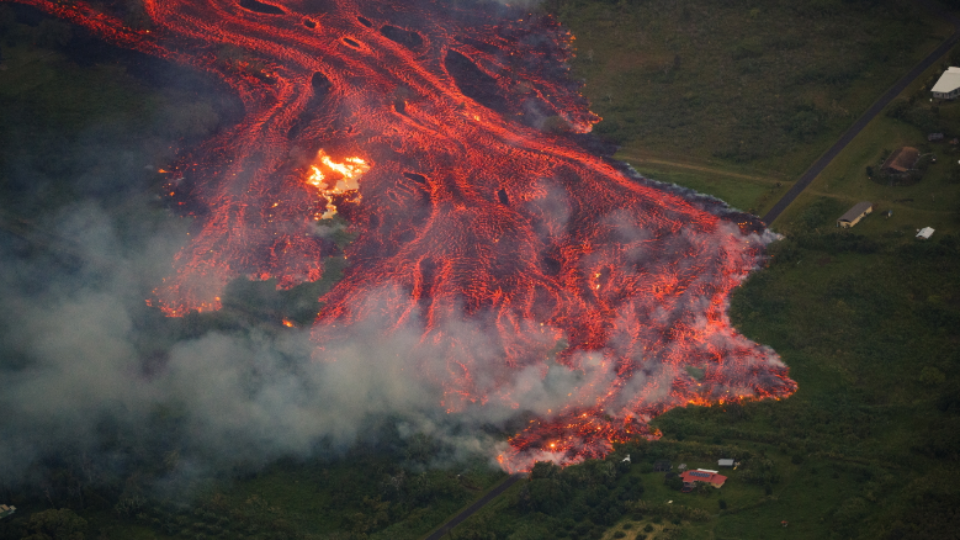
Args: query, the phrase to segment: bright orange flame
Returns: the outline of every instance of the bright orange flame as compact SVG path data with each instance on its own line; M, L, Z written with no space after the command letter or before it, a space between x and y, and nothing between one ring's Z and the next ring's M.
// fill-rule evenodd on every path
M327 200L326 211L321 215L317 216L317 219L328 219L337 214L337 208L332 198L336 195L349 195L350 202L356 202L360 201L359 186L359 180L362 175L369 171L371 167L364 159L357 157L346 157L343 163L336 163L323 149L319 149L315 162L310 167L310 174L307 179L307 183L317 188Z
M282 324L286 327L290 328L294 328L296 326L295 323L287 319L282 319Z

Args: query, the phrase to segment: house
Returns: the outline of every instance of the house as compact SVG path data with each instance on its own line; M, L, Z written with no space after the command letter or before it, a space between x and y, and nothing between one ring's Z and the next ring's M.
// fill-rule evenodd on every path
M881 171L887 174L896 175L903 175L913 170L920 156L920 150L910 147L901 147L892 153L883 164L881 167Z
M718 462L718 466L722 468L725 467L730 468L734 467L735 462L734 459L719 459Z
M930 238L935 231L936 230L930 227L926 227L919 230L916 235L916 238L925 240Z
M951 100L960 96L960 67L954 67L950 66L940 77L931 90L933 98Z
M928 142L932 142L941 141L945 138L943 133L931 133L929 134L928 135Z
M3 504L0 504L0 520L11 515L16 511L16 507Z
M716 471L703 469L685 471L680 477L684 482L682 492L689 492L696 486L697 482L702 482L707 483L716 488L720 488L725 482L727 478Z
M868 201L863 201L858 203L849 210L838 219L837 224L838 227L849 228L854 226L864 217L873 211L873 204Z

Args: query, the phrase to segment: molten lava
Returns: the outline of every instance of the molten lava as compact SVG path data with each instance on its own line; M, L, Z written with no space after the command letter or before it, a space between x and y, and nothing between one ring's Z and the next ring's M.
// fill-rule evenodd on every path
M537 412L537 419L515 436L499 459L507 470L526 470L539 458L566 464L604 455L615 441L650 435L648 420L672 407L789 395L796 388L776 354L735 332L726 315L728 295L760 260L764 245L759 222L624 174L621 168L585 149L585 134L596 121L566 68L572 38L551 17L519 12L496 4L425 0L143 0L150 26L130 28L112 4L74 0L17 0L88 28L114 44L183 63L222 79L244 103L245 117L181 160L165 191L196 220L198 231L176 257L173 274L155 291L154 303L171 316L218 308L225 285L235 278L277 279L283 289L322 277L324 260L341 253L317 233L316 221L338 212L359 235L348 248L345 276L325 297L312 331L318 350L329 355L374 319L384 335L414 329L418 337L406 352L413 369L442 388L442 406L451 412L498 406ZM529 396L561 374L562 402L539 407Z
M348 197L346 202L355 203L360 200L359 189L359 178L371 168L363 159L355 157L347 157L343 163L336 163L321 149L318 153L314 164L310 166L310 172L307 183L317 188L326 199L326 211L315 216L316 220L332 218L338 212L334 201L337 196Z

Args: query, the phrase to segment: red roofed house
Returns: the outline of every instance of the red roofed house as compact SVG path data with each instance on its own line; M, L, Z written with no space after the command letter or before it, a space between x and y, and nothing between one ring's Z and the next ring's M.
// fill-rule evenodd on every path
M698 469L684 472L681 477L684 483L683 492L689 492L695 487L697 482L703 482L708 483L716 488L720 488L728 478L711 470Z

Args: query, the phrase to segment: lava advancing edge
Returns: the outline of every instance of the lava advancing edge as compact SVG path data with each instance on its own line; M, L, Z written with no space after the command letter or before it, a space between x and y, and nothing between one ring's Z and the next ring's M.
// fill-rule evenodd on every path
M175 260L173 274L156 290L153 302L171 316L219 308L220 291L234 278L275 279L285 288L322 277L324 258L345 256L316 232L318 222L338 213L360 234L345 254L351 263L342 281L326 296L312 333L319 350L332 351L366 321L376 320L385 334L416 328L418 338L408 353L412 367L443 388L443 406L450 412L494 405L525 409L524 380L544 381L558 370L577 379L566 398L515 436L499 459L507 471L528 470L536 459L570 463L608 453L612 442L650 434L648 419L674 406L789 395L797 387L774 352L735 333L726 315L727 297L763 256L762 226L744 215L731 214L627 176L577 143L596 121L566 70L572 38L551 19L490 4L434 0L143 0L149 22L133 28L107 6L76 0L18 0L90 29L112 43L187 64L221 78L241 97L245 118L181 160L167 191L197 222L199 229Z

